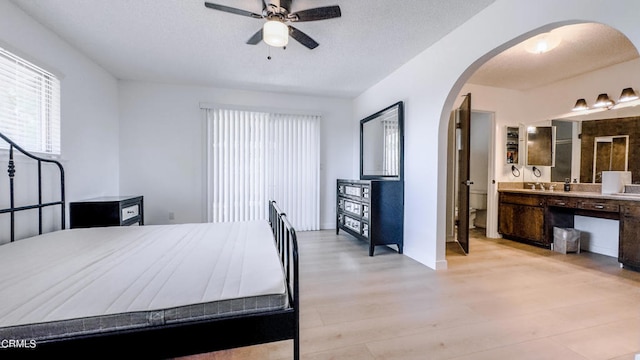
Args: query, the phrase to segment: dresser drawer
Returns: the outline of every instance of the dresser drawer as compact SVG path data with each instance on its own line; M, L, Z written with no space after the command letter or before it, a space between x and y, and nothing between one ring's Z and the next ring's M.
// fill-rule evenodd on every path
M608 212L619 212L619 205L617 204L613 204L605 202L580 202L578 207L581 209Z
M135 204L124 208L122 210L122 216L121 214L122 221L126 221L127 220L138 216L139 214L139 204Z

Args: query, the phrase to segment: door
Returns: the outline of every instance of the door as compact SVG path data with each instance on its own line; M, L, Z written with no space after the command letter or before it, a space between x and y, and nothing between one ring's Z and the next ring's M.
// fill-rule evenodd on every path
M471 105L471 93L468 93L457 111L456 124L456 133L458 157L457 170L458 192L458 201L457 205L458 211L457 234L457 240L467 255L469 252L469 186L474 183L469 179L470 169L469 159L470 157L470 127Z

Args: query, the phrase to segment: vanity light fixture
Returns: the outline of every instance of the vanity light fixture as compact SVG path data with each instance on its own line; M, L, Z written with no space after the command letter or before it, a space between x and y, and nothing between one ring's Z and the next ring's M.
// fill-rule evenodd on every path
M632 101L638 99L639 99L639 97L631 87L623 89L619 99L619 102L625 102Z
M588 110L588 106L585 99L583 98L577 100L575 105L572 111L577 111Z
M604 93L599 94L592 108L597 109L602 109L604 108L609 109L613 108L616 104L633 101L640 99L640 98L631 87L627 88L624 88L617 103L609 98L608 94ZM582 98L577 100L572 110L573 111L580 111L589 110L590 108L584 98Z
M597 108L600 108L612 106L614 103L608 96L608 94L604 93L600 94L599 94L593 106Z

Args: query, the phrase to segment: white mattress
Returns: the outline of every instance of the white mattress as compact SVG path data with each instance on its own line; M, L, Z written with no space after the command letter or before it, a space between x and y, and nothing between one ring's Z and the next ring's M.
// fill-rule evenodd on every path
M195 320L240 313L257 312L285 308L287 304L286 288L282 266L279 261L270 227L266 221L250 222L93 228L58 231L0 246L0 338L50 339L56 337Z

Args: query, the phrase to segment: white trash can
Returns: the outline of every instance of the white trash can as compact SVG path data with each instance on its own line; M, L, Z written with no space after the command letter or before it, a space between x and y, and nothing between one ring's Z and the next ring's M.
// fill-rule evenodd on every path
M564 228L554 227L553 230L554 237L553 250L560 253L566 254L571 252L580 253L580 240L581 234L580 230L575 229L571 228Z

